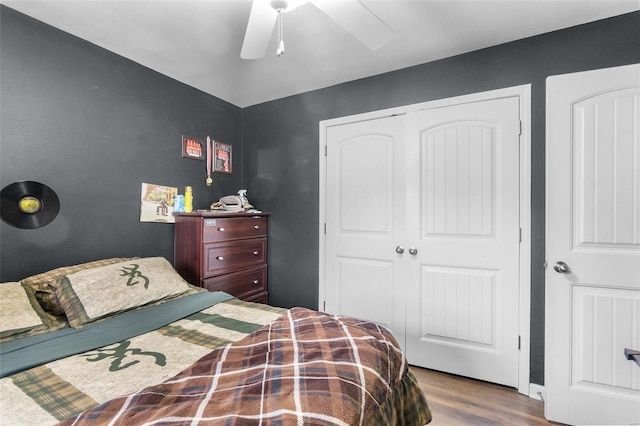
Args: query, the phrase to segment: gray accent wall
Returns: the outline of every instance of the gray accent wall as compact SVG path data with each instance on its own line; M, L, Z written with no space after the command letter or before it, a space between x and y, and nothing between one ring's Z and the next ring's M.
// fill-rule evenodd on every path
M17 229L0 221L0 275L2 282L19 279L57 267L110 257L135 256L162 256L173 262L173 224L140 222L141 183L147 183L177 187L182 195L185 186L192 185L194 193L194 209L206 208L222 195L236 192L241 186L241 109L80 39L0 5L0 187L19 181L34 181L46 184L56 192L60 200L60 213L49 225L35 229ZM215 185L207 188L205 161L182 158L181 135L201 138L209 135L234 145L234 175L215 175Z
M531 203L532 207L531 306L531 382L544 384L544 353L545 169L545 80L548 76L640 62L640 12L617 17L530 38L393 72L246 108L242 111L245 183L259 207L274 213L271 219L270 266L270 303L282 306L301 305L316 308L323 305L318 299L319 191L319 122L328 119L501 88L527 84L532 85L532 174ZM362 303L366 303L366 294L362 294ZM364 190L376 191L374 187Z
M22 230L0 222L0 281L12 281L59 266L109 257L132 256L163 256L173 261L173 225L139 222L140 183L144 182L178 187L182 194L185 185L193 185L195 209L205 208L220 197L246 187L251 203L269 213L269 269L270 303L281 307L302 306L318 308L319 211L319 122L327 119L517 85L532 84L532 161L531 382L541 384L544 380L544 304L545 78L552 75L640 62L640 13L633 13L372 77L242 109L0 5L0 188L20 180L35 180L53 187L61 201L60 215L43 228ZM181 158L180 138L183 134L195 137L210 136L233 145L233 175L214 175L214 186L206 188L204 162Z

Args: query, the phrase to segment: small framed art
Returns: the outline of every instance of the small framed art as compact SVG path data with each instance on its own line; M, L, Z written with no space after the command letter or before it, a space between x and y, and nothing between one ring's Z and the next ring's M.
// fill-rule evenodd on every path
M228 144L221 143L214 140L214 173L225 173L232 174L232 146Z
M205 147L204 140L190 137L182 135L182 157L200 160L205 160Z
M174 199L178 192L178 188L154 184L142 183L141 193L140 216L140 222L150 222L175 223L175 219L173 215L174 207Z

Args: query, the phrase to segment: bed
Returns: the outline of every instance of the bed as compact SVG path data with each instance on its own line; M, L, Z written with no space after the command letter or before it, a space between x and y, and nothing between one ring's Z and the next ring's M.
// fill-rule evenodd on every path
M94 424L132 425L145 424L185 424L238 425L256 424L355 425L424 425L432 420L428 405L395 338L385 328L373 323L300 308L285 309L238 300L225 293L204 291L185 282L164 258L115 258L60 268L0 286L0 425Z

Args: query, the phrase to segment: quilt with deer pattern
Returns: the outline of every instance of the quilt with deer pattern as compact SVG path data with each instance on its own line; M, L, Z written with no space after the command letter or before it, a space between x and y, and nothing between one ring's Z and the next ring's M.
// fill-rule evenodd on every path
M301 308L284 309L238 300L225 293L204 291L187 284L164 258L115 258L58 268L17 282L0 284L0 425L108 424L119 425L158 424L250 425L423 425L432 420L428 405L393 334L378 324Z

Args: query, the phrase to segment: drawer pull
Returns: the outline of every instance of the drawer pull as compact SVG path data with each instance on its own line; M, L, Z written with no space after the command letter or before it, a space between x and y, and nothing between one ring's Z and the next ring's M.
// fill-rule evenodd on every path
M258 225L254 225L254 229L258 230L259 228L260 230L260 226Z
M259 280L255 279L257 280L253 280L252 282L254 285L258 285L259 284Z
M254 251L253 254L254 255L256 256L260 254L259 253L258 251Z
M221 232L224 232L225 230L225 228L223 227L221 227L217 229Z
M224 258L223 256L217 256L216 259L221 261L225 259Z

